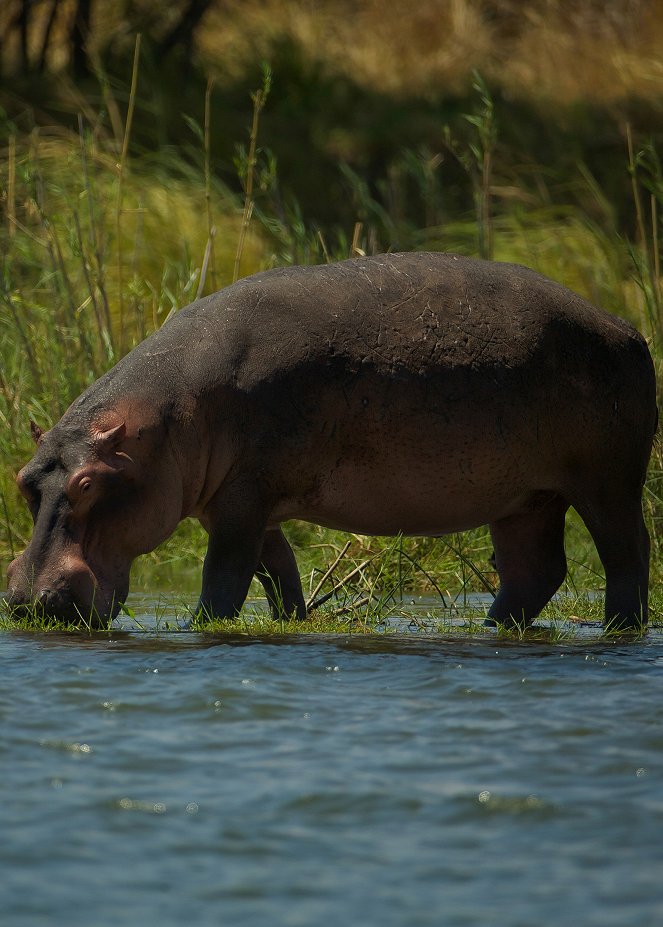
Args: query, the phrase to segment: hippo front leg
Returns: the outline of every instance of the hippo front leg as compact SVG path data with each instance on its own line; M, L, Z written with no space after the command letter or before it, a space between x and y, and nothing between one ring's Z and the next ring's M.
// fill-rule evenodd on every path
M225 618L235 618L239 614L246 598L253 576L257 572L264 540L267 517L263 507L251 496L250 491L242 492L242 487L235 483L231 492L226 491L209 504L201 520L209 535L209 542L203 568L202 589L196 612L204 617Z
M265 531L257 575L265 590L273 618L277 619L294 616L300 620L306 618L306 607L298 569L294 554L281 529L277 528Z
M246 598L252 578L257 569L261 545L261 537L253 538L235 536L229 534L222 537L210 536L207 553L204 561L201 593L196 611L204 617L213 618L235 618L240 612Z

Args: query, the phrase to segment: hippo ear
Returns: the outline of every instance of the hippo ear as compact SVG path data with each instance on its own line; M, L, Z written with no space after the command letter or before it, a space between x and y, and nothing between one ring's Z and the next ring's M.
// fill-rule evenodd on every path
M126 436L126 425L123 421L122 423L106 431L97 433L94 438L95 447L99 453L108 453L116 449Z
M43 430L30 418L30 426L31 434L33 441L37 446L43 434Z

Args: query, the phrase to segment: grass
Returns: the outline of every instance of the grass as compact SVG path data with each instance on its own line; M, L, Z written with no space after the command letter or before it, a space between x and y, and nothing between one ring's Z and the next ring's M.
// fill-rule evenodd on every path
M28 419L47 429L82 390L179 307L262 267L291 262L320 262L388 248L450 250L527 264L634 322L649 339L659 372L663 362L663 318L659 238L663 201L663 175L655 144L630 129L610 163L630 194L630 226L618 215L622 209L583 159L556 173L503 143L504 122L493 92L537 86L541 103L552 90L552 75L565 72L556 105L578 99L589 68L597 69L590 87L604 102L637 93L649 101L661 88L652 39L663 32L663 18L650 11L647 31L620 28L618 2L598 31L586 29L596 11L577 12L564 27L561 3L534 4L515 35L498 40L482 4L462 0L449 4L429 0L408 17L368 0L356 11L363 28L342 13L341 0L314 7L280 0L257 3L227 4L224 30L215 29L213 15L197 42L209 66L199 115L179 116L179 143L159 151L131 142L147 120L139 40L132 43L125 86L103 75L97 91L101 104L68 88L80 111L74 126L0 115L0 140L5 156L0 178L0 565L3 569L30 539L30 518L13 485L15 473L33 452ZM253 93L246 145L234 144L235 189L221 181L215 144L227 127L218 123L216 105L228 88L211 61L212 39L229 69L257 60L285 36L297 45L304 60L321 62L319 87L341 87L343 73L367 94L378 86L382 99L426 99L438 85L475 89L454 120L438 126L439 149L393 145L387 176L368 179L343 153L350 150L338 133L326 139L352 221L343 226L318 222L280 187L280 165L262 143L263 122L283 113L283 98L269 111L284 70L265 70ZM308 597L318 604L309 627L376 628L411 595L434 594L452 614L471 594L495 589L490 540L484 529L444 539L367 539L293 522L285 528L297 554ZM161 549L137 561L132 576L133 589L168 589L189 598L198 588L206 538L197 524L185 523ZM601 588L601 568L586 530L573 514L568 520L569 591ZM663 578L663 448L656 444L644 498L652 542L652 585ZM432 21L445 24L445 42L427 49ZM468 194L464 210L451 209L457 188ZM305 69L288 75L305 94ZM539 48L544 24L550 41L544 56ZM561 67L564 60L582 60L582 70ZM631 61L616 85L613 70ZM506 20L510 0L496 1ZM590 46L603 51L578 58ZM362 133L355 125L351 146ZM583 601L582 615L595 608Z
M55 127L21 133L7 120L1 125L8 154L2 185L4 213L0 237L0 488L0 558L4 565L27 541L31 527L14 485L15 471L31 456L30 417L46 429L58 419L73 399L131 347L164 322L170 313L196 298L201 288L201 265L209 254L210 228L206 199L213 197L218 216L223 218L224 234L214 241L213 262L207 273L207 288L218 288L231 282L242 215L236 200L220 184L191 167L184 159L173 156L168 171L128 162L125 152L118 162L114 138L81 118L78 135ZM258 269L265 247L253 230L243 230L243 254L246 271Z
M480 68L494 85L503 87L514 97L532 96L543 102L606 101L660 97L663 81L659 52L663 38L663 10L648 0L589 0L579 5L563 0L531 0L524 6L520 0L423 0L408 10L381 0L318 0L226 0L212 4L195 36L189 57L201 59L210 72L242 76L248 63L268 59L275 42L287 39L312 61L320 61L328 72L350 75L360 85L381 87L391 96L429 96L454 92L470 84L473 69ZM146 39L157 42L169 24L154 4L139 0L132 4L96 4L86 45L95 69L100 72L110 49L132 55L135 33L142 27ZM10 75L20 58L20 31L9 27L17 11L10 1L0 9L0 31L7 40L3 53L3 65ZM56 69L66 64L71 53L65 23L68 12L64 9L54 24L48 65ZM30 17L28 44L33 55L41 41L51 10L37 7ZM182 5L176 2L172 11L174 17Z
M424 0L408 10L376 0L364 0L349 7L347 0L330 0L315 4L292 0L230 0L212 11L198 37L201 54L212 68L220 63L240 74L246 61L266 58L276 39L286 36L314 60L321 60L330 71L350 74L359 84L382 87L389 95L435 95L443 87L448 95L470 83L473 69L480 68L493 83L501 85L514 96L535 95L541 100L570 102L588 99L613 101L636 96L656 97L663 87L659 51L663 35L663 13L657 4L619 0L589 2L573 6L563 0L530 0L525 9L519 0Z
M150 600L145 614L141 607L126 607L120 617L110 628L100 629L83 622L69 623L34 614L16 619L0 608L0 632L25 633L60 633L115 638L119 634L199 634L225 637L229 643L245 640L274 641L308 637L338 636L386 639L394 643L405 640L417 642L472 639L505 645L517 643L585 646L592 643L629 644L643 639L645 632L612 633L602 630L602 604L599 597L573 594L568 590L549 604L534 625L526 629L495 629L485 625L485 610L477 607L444 607L390 598L388 602L358 603L350 607L339 608L326 606L313 612L305 622L292 619L272 620L263 603L250 600L236 620L193 617L185 604ZM663 601L656 594L649 629L660 632L663 627Z

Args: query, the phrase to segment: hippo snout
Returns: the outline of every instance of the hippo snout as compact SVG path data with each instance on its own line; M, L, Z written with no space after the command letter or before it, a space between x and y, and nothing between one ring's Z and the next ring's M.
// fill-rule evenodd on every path
M64 585L56 588L52 588L48 586L31 591L14 588L10 585L6 602L13 616L17 618L24 618L34 614L40 617L49 617L65 620L77 621L86 616L71 589Z
M13 617L20 619L30 617L33 613L40 617L50 617L62 620L80 620L81 616L80 610L77 606L71 593L67 589L53 590L49 588L44 588L32 596L10 593L7 597L6 601Z
M116 608L106 607L100 595L97 582L91 570L85 562L78 558L64 558L56 575L31 576L20 556L8 566L8 587L7 604L14 617L27 617L32 614L73 622L82 622L96 626L107 623L114 615Z

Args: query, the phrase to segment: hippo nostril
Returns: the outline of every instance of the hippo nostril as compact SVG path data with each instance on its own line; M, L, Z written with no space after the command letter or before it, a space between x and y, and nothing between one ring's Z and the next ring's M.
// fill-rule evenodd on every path
M39 591L35 597L35 605L46 614L56 616L65 616L73 609L73 600L68 590L55 588L45 587Z
M62 615L67 604L66 599L59 590L48 587L43 587L34 593L30 599L22 599L23 611L29 612L38 617L56 617Z

